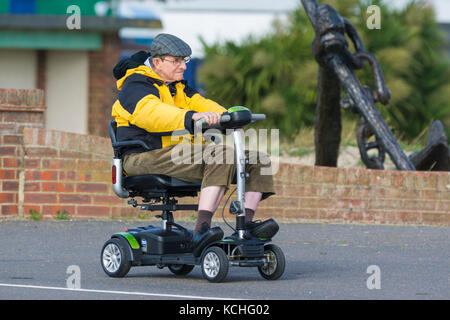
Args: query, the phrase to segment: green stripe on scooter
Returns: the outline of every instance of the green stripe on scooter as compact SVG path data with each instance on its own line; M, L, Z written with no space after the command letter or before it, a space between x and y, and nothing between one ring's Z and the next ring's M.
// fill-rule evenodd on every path
M135 238L134 236L129 233L125 232L122 232L114 234L116 235L120 235L126 238L128 241L132 249L138 249L140 248L139 244Z

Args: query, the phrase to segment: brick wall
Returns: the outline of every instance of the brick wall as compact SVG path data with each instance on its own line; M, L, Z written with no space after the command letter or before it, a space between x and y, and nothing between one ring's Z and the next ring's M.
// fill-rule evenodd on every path
M99 219L149 217L158 213L145 212L127 205L126 201L115 196L111 187L111 165L112 153L109 138L48 130L43 128L43 93L39 90L2 90L0 94L0 198L0 218L11 217L27 218L33 211L42 214L44 219L54 219L58 213L66 212L72 219ZM331 168L282 163L275 177L276 195L261 203L256 218L274 217L281 221L290 221L324 223L347 223L450 226L450 172L410 172L370 170L351 168ZM195 214L186 210L175 213L175 219L190 219ZM198 203L196 198L184 198L179 203ZM224 199L215 216L216 221L221 220L221 211ZM226 217L230 222L235 218L230 216L226 207Z
M89 95L89 102L88 133L94 135L108 137L108 120L111 115L111 108L117 96L116 83L112 72L115 65L119 60L120 56L120 40L117 34L102 34L102 48L98 51L89 51L89 81L88 85Z
M43 128L45 119L44 114L45 109L44 100L44 92L41 90L24 90L0 89L0 217L21 215L19 203L23 204L23 194L19 194L19 190L23 183L23 168L25 164L24 158L23 141L23 130L27 127L32 127Z

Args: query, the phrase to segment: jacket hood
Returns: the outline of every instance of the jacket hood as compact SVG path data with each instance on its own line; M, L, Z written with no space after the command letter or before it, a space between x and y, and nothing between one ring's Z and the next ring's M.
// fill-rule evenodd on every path
M140 51L130 56L132 57L122 59L117 63L113 70L113 74L116 79L118 80L123 77L128 69L132 69L137 67L140 65L144 64L144 63L149 56L149 53L148 53L144 51Z
M161 78L150 68L144 65L145 62L150 55L148 52L143 51L139 51L128 58L125 58L119 61L113 70L113 74L117 81L117 87L120 91L124 82L131 74L137 73L142 74L160 81L163 82Z

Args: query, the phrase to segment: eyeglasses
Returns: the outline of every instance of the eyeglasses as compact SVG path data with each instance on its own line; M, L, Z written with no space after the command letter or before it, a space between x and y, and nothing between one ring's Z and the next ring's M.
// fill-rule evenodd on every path
M178 66L182 64L184 62L186 65L191 59L192 58L188 56L183 58L172 60L166 59L168 58L161 57L161 60L166 61L168 61L172 63L173 65Z

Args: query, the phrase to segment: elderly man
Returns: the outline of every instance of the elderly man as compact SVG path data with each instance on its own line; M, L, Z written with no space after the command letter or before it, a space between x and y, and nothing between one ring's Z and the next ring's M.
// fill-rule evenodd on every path
M111 113L118 125L117 134L118 141L141 139L153 150L147 151L138 147L129 148L125 153L123 167L128 175L155 174L163 174L190 182L202 182L198 208L198 216L194 231L201 233L210 227L213 215L226 191L235 178L235 164L220 163L210 163L204 159L199 163L194 162L195 152L191 152L191 162L174 163L171 158L173 147L186 140L186 136L172 137L173 131L184 130L193 135L194 121L205 118L208 124L212 125L220 122L220 115L227 110L217 103L203 97L183 80L183 74L190 59L191 49L184 41L170 34L159 34L152 42L149 53L141 51L128 59L121 60L114 69L114 75L118 79L117 86L120 91ZM247 179L245 201L247 229L255 236L271 237L273 230L269 227L265 229L265 222L251 222L260 201L274 194L273 179L272 175L261 175L262 164L251 164L246 167L250 175ZM200 150L205 149L204 144ZM270 162L265 166L270 167ZM194 139L188 139L190 143Z

